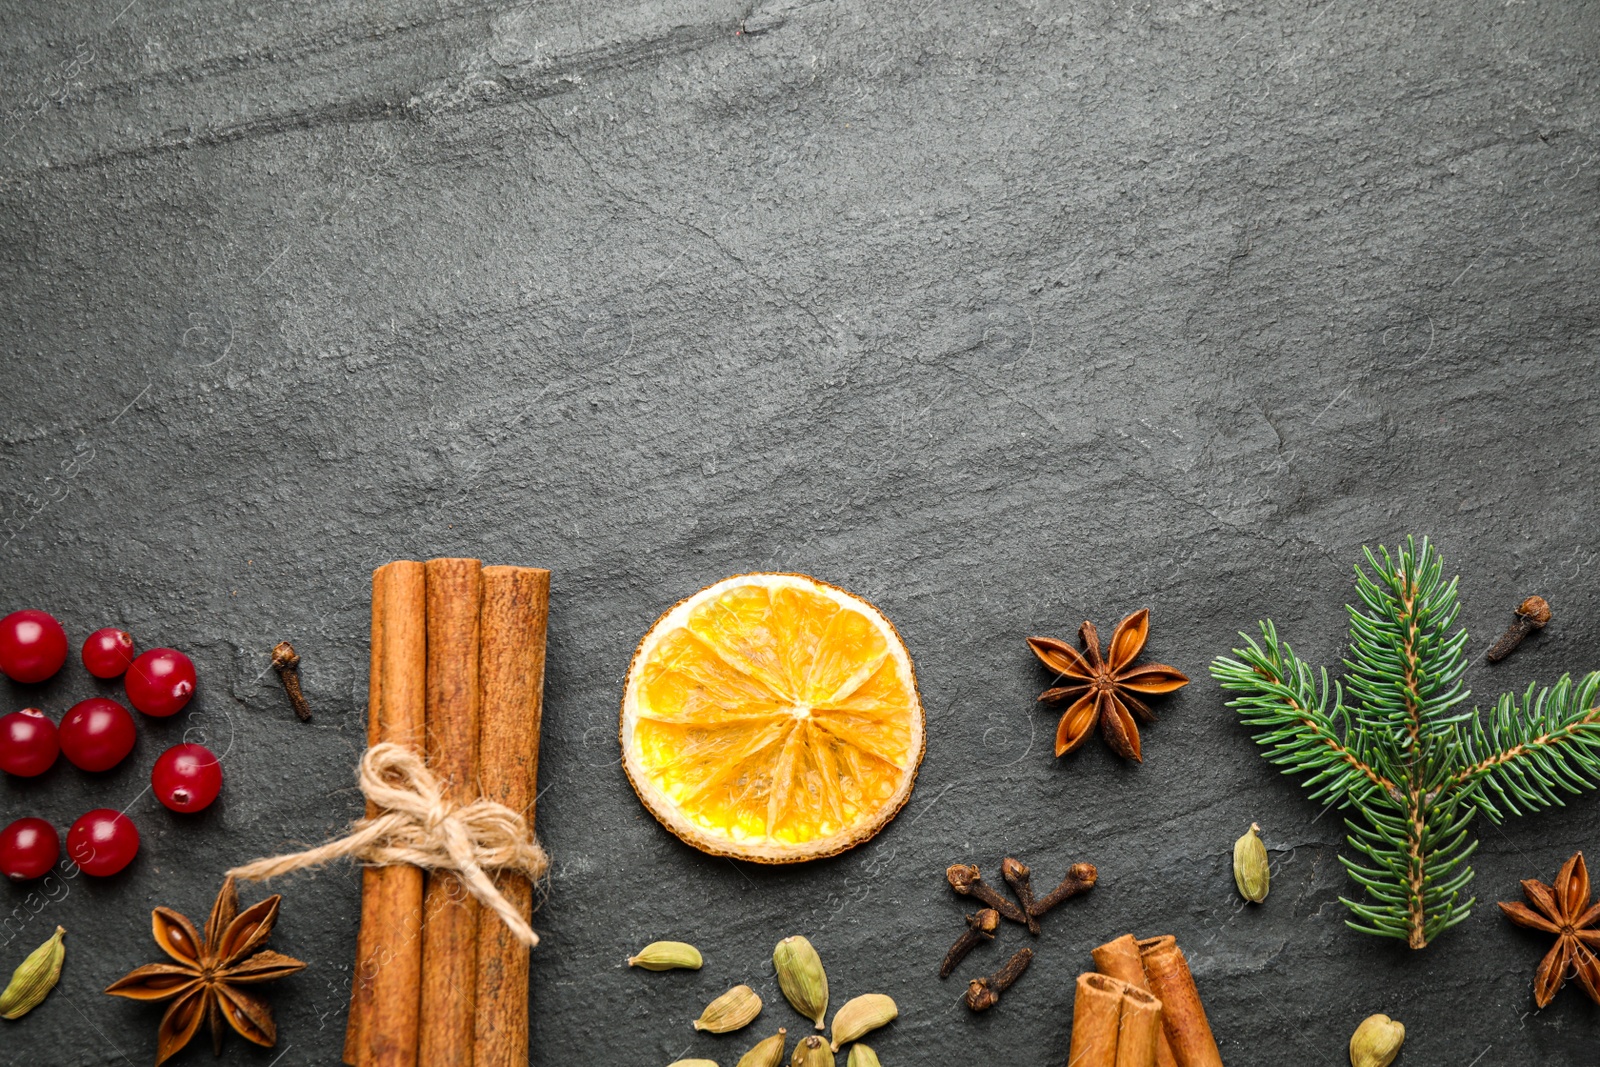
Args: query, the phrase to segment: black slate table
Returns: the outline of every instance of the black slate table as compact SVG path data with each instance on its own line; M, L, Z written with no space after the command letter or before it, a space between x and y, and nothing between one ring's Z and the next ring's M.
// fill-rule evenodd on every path
M1403 1064L1593 1064L1600 1013L1574 986L1535 1012L1531 975L1548 942L1508 925L1491 904L1599 842L1596 797L1480 833L1473 917L1421 953L1346 930L1341 822L1262 761L1204 666L1269 614L1309 659L1337 663L1359 547L1429 534L1459 574L1477 700L1600 665L1596 229L1600 200L1600 10L1581 2L770 3L240 2L90 0L76 5L6 2L0 37L0 258L6 395L0 443L0 607L55 611L75 641L106 623L192 653L202 688L185 716L143 724L134 758L98 777L60 765L41 781L0 783L5 818L125 806L145 834L142 855L124 876L2 888L4 971L60 923L70 931L64 981L38 1012L0 1027L0 1060L29 1066L149 1063L159 1011L99 994L108 981L157 956L147 925L154 904L202 917L228 865L334 835L362 810L352 777L364 735L369 571L384 560L458 554L554 571L539 829L555 860L533 973L533 1063L657 1065L691 1054L727 1063L780 1023L802 1032L769 977L772 943L804 932L826 958L836 996L890 992L903 1018L873 1041L885 1064L1064 1062L1072 984L1094 944L1125 931L1179 936L1230 1065L1341 1064L1355 1023L1383 1010L1411 1027ZM807 571L874 599L906 636L929 713L928 755L910 805L877 840L835 860L778 870L710 858L678 844L641 809L619 768L615 716L630 651L660 610L708 582L757 568ZM1152 606L1151 654L1196 678L1145 732L1145 765L1123 765L1097 742L1058 762L1026 634L1059 634ZM964 912L941 873L959 859L992 869L1009 852L1050 882L1077 859L1098 863L1103 884L1047 923L1033 968L992 1013L973 1018L934 972ZM342 867L289 878L275 944L311 966L272 991L282 1036L272 1052L230 1040L221 1063L333 1064L340 1049L358 910L358 877ZM172 816L144 790L155 755L184 736L225 752L225 795L201 817ZM713 994L747 979L770 1003L747 1036L713 1040L687 1025ZM1240 907L1229 873L1230 842L1260 821L1277 868L1266 906ZM1550 597L1556 621L1505 665L1485 667L1480 655L1530 591ZM696 941L708 960L699 974L642 975L622 961L658 936ZM0 686L7 709L117 692L74 665L43 687ZM267 661L281 638L298 647L314 722L295 721ZM979 972L1028 939L1014 928L963 971ZM211 1063L203 1038L179 1062Z

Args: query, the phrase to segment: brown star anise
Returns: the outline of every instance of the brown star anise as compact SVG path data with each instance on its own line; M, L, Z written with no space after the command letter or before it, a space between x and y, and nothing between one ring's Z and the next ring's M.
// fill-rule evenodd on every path
M1082 652L1055 638L1029 637L1028 644L1045 664L1070 680L1067 684L1043 692L1038 700L1051 701L1076 698L1059 720L1054 752L1059 757L1078 748L1087 738L1097 721L1107 745L1120 756L1142 762L1140 738L1134 716L1147 723L1155 720L1155 714L1133 694L1151 695L1169 693L1189 683L1189 679L1175 668L1163 664L1131 665L1147 642L1149 609L1142 609L1123 619L1116 627L1104 660L1101 656L1097 630L1086 620L1079 629Z
M262 997L241 987L275 980L303 970L305 962L261 947L269 937L282 899L276 894L239 913L235 880L229 876L220 891L206 925L204 941L187 917L161 906L152 911L153 939L176 963L154 963L136 969L106 989L108 994L149 1002L173 1001L162 1018L158 1032L157 1067L185 1047L205 1020L209 1023L216 1055L221 1052L224 1033L223 1020L248 1041L269 1047L275 1044L276 1032L270 1006Z
M1499 902L1499 906L1508 918L1519 925L1557 935L1557 942L1544 957L1537 970L1534 985L1535 1003L1540 1008L1547 1007L1572 971L1591 999L1600 1002L1600 903L1590 904L1591 888L1581 850L1563 865L1553 887L1534 879L1522 881L1523 890L1533 909L1519 902Z

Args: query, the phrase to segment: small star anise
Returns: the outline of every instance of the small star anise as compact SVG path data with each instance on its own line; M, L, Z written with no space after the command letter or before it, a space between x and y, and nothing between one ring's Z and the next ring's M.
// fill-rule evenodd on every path
M1106 656L1102 660L1096 628L1086 620L1079 629L1082 652L1055 638L1029 637L1028 644L1043 663L1069 680L1067 684L1045 691L1038 699L1045 702L1076 698L1059 720L1054 753L1059 757L1081 746L1097 722L1109 747L1120 756L1142 762L1140 738L1134 716L1147 723L1155 720L1155 714L1133 694L1167 694L1189 683L1189 679L1175 668L1162 664L1130 666L1147 642L1149 609L1142 609L1123 619L1114 631Z
M1534 879L1525 880L1520 883L1533 909L1519 902L1500 902L1498 906L1513 923L1557 936L1557 941L1542 960L1536 973L1534 992L1536 1005L1542 1009L1550 1003L1571 972L1591 998L1600 1004L1600 903L1590 904L1590 882L1583 856L1580 851L1565 863L1558 874L1553 887Z
M187 917L161 906L152 911L153 939L176 963L154 963L136 969L104 990L108 994L149 1002L171 1001L158 1030L157 1067L185 1047L205 1020L210 1024L214 1054L220 1054L224 1035L223 1020L248 1041L269 1047L275 1044L276 1032L270 1006L262 997L241 987L275 980L302 971L306 963L260 946L269 938L282 898L275 894L240 913L234 878L226 879L206 924L204 941Z

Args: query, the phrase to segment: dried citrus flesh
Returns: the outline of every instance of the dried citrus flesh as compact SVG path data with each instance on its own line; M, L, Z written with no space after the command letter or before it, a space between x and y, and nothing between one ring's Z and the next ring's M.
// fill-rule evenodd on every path
M726 579L680 602L658 620L635 652L623 698L620 735L625 770L646 807L674 834L703 851L768 863L794 862L832 855L869 839L901 809L911 791L925 744L924 719L909 655L891 623L867 601L804 575L748 574Z

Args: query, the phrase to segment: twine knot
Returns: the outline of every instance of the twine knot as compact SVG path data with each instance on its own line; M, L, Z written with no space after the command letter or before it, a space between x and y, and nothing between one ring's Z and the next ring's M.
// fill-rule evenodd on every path
M462 805L449 800L420 755L405 746L383 742L365 751L357 778L364 796L380 811L376 816L358 821L347 836L306 851L259 860L227 872L231 876L255 882L298 870L321 866L336 859L353 858L374 866L409 864L428 870L455 872L470 894L495 913L521 942L532 948L540 938L512 904L499 892L488 872L514 872L536 883L548 872L548 855L530 835L525 818L503 805L481 798Z

